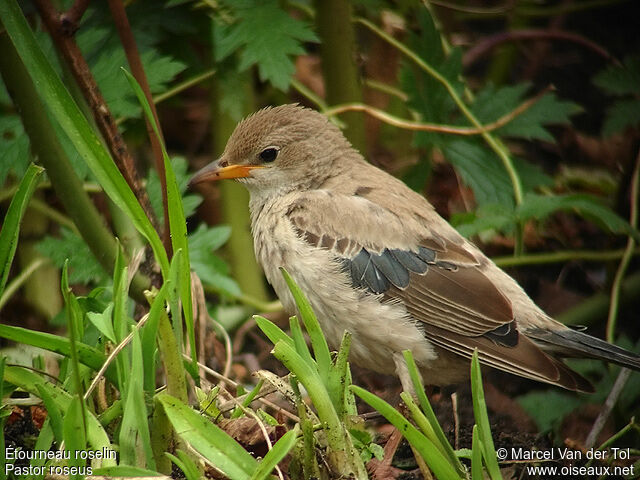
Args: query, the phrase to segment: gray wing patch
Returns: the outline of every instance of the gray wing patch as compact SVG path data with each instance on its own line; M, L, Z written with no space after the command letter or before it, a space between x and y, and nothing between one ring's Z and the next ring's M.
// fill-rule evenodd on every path
M350 274L353 286L364 288L375 294L385 293L392 285L400 289L405 289L409 284L411 272L422 274L427 272L429 265L436 265L434 252L421 246L417 252L395 249L385 249L380 254L372 253L363 248L352 258L342 258L344 269Z

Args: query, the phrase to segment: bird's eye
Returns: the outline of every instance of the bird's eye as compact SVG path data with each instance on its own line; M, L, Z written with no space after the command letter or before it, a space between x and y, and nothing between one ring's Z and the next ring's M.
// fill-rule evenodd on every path
M264 162L268 163L273 162L276 158L280 150L276 147L269 147L265 149L259 154L261 160Z

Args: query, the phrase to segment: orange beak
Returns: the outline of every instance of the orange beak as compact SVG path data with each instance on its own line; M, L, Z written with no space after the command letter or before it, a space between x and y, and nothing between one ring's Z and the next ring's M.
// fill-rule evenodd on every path
M219 161L215 161L196 172L189 182L190 187L201 183L210 182L223 179L227 179L244 178L249 177L252 170L265 167L255 165L230 165L222 167L219 165Z

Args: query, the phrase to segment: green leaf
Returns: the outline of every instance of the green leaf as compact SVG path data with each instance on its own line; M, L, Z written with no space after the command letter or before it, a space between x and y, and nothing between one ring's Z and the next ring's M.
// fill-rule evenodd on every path
M0 113L0 148L0 186L4 184L9 173L13 173L16 178L22 178L28 167L31 156L29 150L29 138L26 134L19 116L6 113Z
M37 245L38 251L50 259L55 266L62 268L68 259L69 265L69 281L74 284L76 283L87 284L92 283L99 284L105 282L108 278L105 271L82 238L67 228L63 227L60 230L60 238L50 236L46 236Z
M232 296L237 296L241 295L241 291L238 285L229 275L229 267L221 258L214 254L214 251L220 248L229 239L231 232L230 226L220 226L208 227L201 223L197 229L188 236L191 267L198 275L203 283L213 287Z
M609 136L614 134L623 132L628 127L637 127L640 123L640 100L636 98L621 99L614 102L612 106L607 109L606 117L602 129L603 136Z
M472 188L476 201L480 205L489 204L498 204L504 207L510 207L514 204L513 195L513 187L505 169L494 154L475 142L457 139L450 142L443 150L444 155L460 174L464 182Z
M17 246L20 227L20 223L39 178L44 170L41 167L31 164L19 185L6 213L0 232L0 296L4 290Z
M216 60L220 61L236 51L241 49L239 69L244 70L257 64L261 80L270 82L277 88L285 91L288 87L295 68L290 56L304 54L302 42L317 41L317 37L307 24L292 17L279 7L277 0L246 0L228 4L234 8L236 20L233 24L223 27L216 48Z
M640 57L630 55L623 60L623 66L612 64L605 69L599 72L593 79L594 84L610 94L621 96L626 95L636 95L640 93Z
M331 356L328 345L322 331L316 316L309 302L302 291L287 271L282 266L280 270L293 296L301 318L310 337L320 377L326 382L331 364Z
M75 395L71 400L64 417L63 424L63 434L66 450L71 451L70 459L67 460L70 467L84 467L87 461L75 453L86 450L87 442L84 421L86 409L83 407L81 398ZM70 479L75 480L84 479L84 475L77 474L70 475Z
M516 116L508 123L496 131L499 135L522 138L530 140L536 139L553 142L555 138L543 127L546 125L569 124L571 115L578 113L581 109L578 105L572 102L558 100L554 93L547 93L522 113ZM530 87L526 82L511 86L504 86L497 88L492 85L487 86L478 92L471 109L478 119L485 124L492 123L517 108L525 99L525 94Z
M478 426L474 424L472 432L471 466L471 476L472 480L484 480L482 465L482 451L483 447L480 440L478 430Z
M94 312L87 312L87 317L92 324L109 340L114 343L117 343L115 333L113 329L112 316L114 305L110 302L102 313Z
M593 221L601 227L614 233L631 235L638 237L638 232L631 227L628 222L614 212L595 197L585 194L559 195L551 195L547 196L532 194L527 194L517 210L518 217L523 220L534 218L540 220L557 211L573 211Z
M8 339L16 342L38 347L69 357L71 353L70 339L45 332L40 332L14 326L0 324L0 337ZM94 347L80 343L76 345L80 362L88 366L94 370L98 371L106 360L106 356ZM115 370L112 368L108 368L105 375L110 381L116 383Z
M56 440L60 445L64 441L63 430L63 425L64 421L62 416L60 410L47 389L41 384L36 384L35 386L38 392L38 397L43 400L47 413L47 417L50 421L50 425Z
M294 348L294 344L293 339L289 336L274 323L264 317L257 315L252 316L256 322L258 326L274 345L279 341L283 341L286 343L288 343L291 348Z
M209 420L175 398L167 394L161 394L157 396L163 407L177 434L187 442L213 465L227 476L233 480L240 480L249 479L257 467L257 462L250 454L231 437Z

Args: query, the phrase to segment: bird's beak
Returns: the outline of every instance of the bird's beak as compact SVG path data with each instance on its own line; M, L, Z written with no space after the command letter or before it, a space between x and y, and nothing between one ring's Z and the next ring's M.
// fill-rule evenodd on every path
M196 172L189 182L190 187L201 183L210 182L223 179L232 179L249 177L252 170L265 167L256 165L232 165L220 166L220 160L213 162Z

